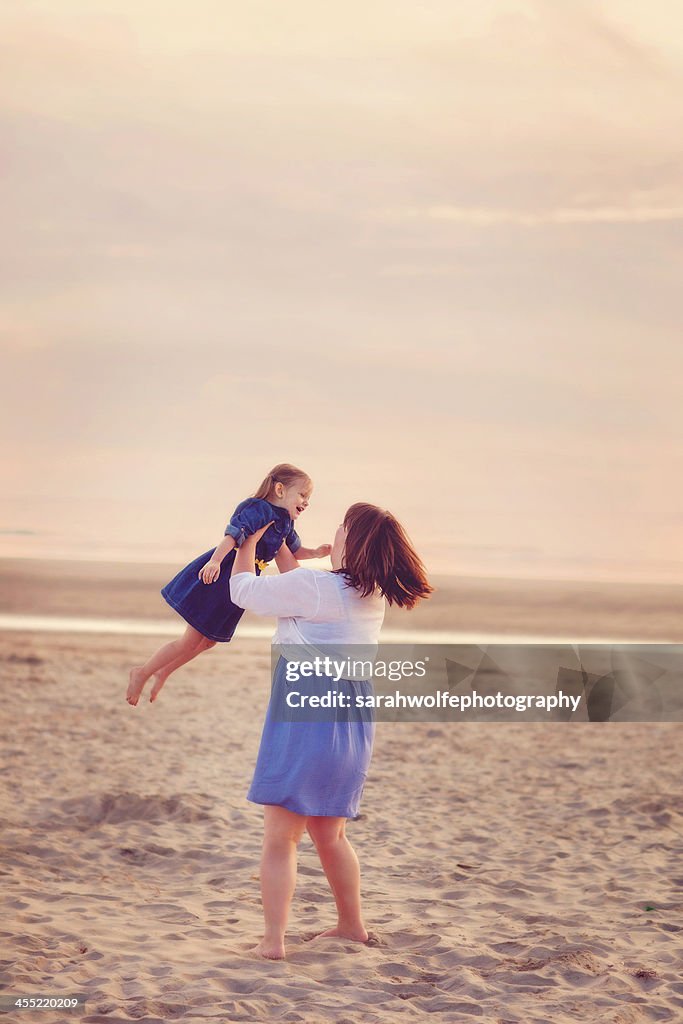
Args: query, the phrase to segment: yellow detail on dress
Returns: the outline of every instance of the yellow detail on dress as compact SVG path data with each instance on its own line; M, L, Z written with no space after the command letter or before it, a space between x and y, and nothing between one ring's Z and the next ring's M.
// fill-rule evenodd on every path
M256 559L255 564L261 571L265 570L270 563L262 559Z

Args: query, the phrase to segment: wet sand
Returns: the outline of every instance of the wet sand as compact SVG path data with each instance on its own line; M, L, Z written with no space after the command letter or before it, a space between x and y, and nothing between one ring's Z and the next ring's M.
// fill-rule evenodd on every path
M388 609L385 626L421 630L447 630L470 633L533 634L576 638L595 636L628 641L640 639L656 642L683 643L683 585L501 579L474 577L433 576L436 594L409 614L399 609ZM161 597L158 591L182 566L83 562L38 561L17 559L0 559L0 612L125 618L129 617L176 622L178 618ZM263 624L265 620L246 614L242 622Z

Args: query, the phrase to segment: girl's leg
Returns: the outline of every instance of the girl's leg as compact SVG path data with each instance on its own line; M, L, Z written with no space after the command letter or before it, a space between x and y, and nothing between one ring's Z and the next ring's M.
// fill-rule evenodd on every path
M264 939L253 950L260 956L271 959L283 959L285 955L284 939L289 910L296 883L297 865L297 846L306 826L306 818L277 805L266 805L264 809L264 837L260 871L262 902L265 921Z
M197 649L189 657L185 654L179 656L172 661L165 664L153 673L155 678L155 682L152 695L159 690L167 678L171 674L177 669L199 654L214 647L216 642L205 637L202 637L202 642Z
M307 821L307 829L314 843L324 870L335 898L338 916L337 926L320 934L326 936L337 936L364 942L369 938L361 917L360 870L357 856L345 834L346 818L335 817L310 816Z
M142 666L137 666L131 669L128 689L126 699L131 705L136 705L149 677L168 665L176 662L175 668L186 663L208 648L214 646L214 642L209 640L191 626L187 626L184 635L176 640L164 645Z

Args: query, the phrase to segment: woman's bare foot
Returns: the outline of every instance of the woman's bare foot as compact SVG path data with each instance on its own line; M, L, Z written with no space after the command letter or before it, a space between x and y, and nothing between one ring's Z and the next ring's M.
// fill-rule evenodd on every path
M140 696L147 680L142 667L137 665L131 669L129 675L129 685L127 691L126 698L127 702L133 706L137 705Z
M341 926L337 926L311 936L311 938L330 937L338 937L364 943L368 942L369 936L368 931L362 926L347 927Z
M272 941L268 942L263 938L252 950L253 954L262 958L277 960L285 959L285 947L283 942Z

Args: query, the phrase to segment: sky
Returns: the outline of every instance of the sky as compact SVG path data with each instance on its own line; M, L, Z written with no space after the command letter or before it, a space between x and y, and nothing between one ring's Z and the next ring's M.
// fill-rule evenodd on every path
M177 3L10 0L0 10L3 242L0 281L0 459L0 555L183 562L218 542L232 510L279 460L301 465L315 480L314 500L299 525L305 545L329 541L348 504L361 499L388 507L401 519L431 571L442 573L682 582L683 442L681 325L683 265L683 12L677 0L479 0L321 4L317 0Z

